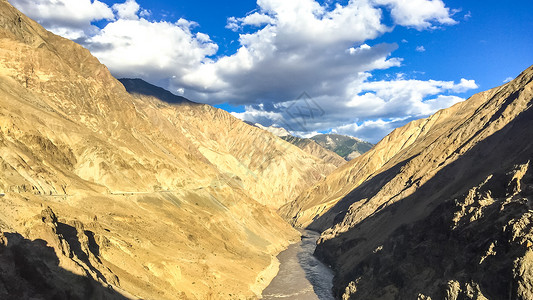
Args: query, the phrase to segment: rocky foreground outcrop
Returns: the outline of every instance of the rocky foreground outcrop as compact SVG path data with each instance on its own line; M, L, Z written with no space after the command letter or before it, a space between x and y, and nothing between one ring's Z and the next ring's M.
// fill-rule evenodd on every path
M323 231L316 253L322 259L332 265L336 272L335 293L341 299L532 299L532 212L533 104L533 66L509 83L477 95L448 109L442 110L427 119L415 121L392 132L367 153L335 171L324 180L304 193L280 210L293 224Z
M273 210L332 171L335 167L262 130L243 123L227 113L209 106L182 101L173 105L157 99L158 95L132 96L89 51L71 41L52 34L16 10L5 0L0 1L0 298L71 299L145 298L150 299L246 299L256 297L276 273L275 255L300 235L283 221Z

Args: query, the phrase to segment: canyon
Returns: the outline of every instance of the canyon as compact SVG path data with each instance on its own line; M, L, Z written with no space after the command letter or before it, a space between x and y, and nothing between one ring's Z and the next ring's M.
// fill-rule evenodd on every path
M375 145L342 136L324 135L311 139L276 135L263 128L242 121L220 109L183 98L140 79L116 79L86 48L49 32L11 6L6 0L0 2L0 299L274 299L278 298L359 299L533 299L533 174L531 169L533 125L533 66L509 82L394 130Z

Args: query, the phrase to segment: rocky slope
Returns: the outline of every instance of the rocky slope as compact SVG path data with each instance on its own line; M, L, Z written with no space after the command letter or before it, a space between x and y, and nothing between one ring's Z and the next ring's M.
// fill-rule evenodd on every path
M178 108L164 103L154 96L159 88L142 81L137 80L133 83L129 80L125 87L134 95L136 107L146 113L148 117L157 120L162 116L174 126L180 130L182 135L221 173L235 180L255 199L265 205L276 209L293 199L303 190L332 172L338 166L333 162L320 158L311 153L307 153L275 136L260 129L243 122L224 111L210 106L189 102L183 102ZM177 102L169 97L167 101ZM212 185L218 186L216 180Z
M336 153L340 156L349 161L361 155L370 150L374 145L370 143L353 137L343 135L335 134L320 134L309 138L314 141L321 146L327 149Z
M396 130L375 146L372 150L337 170L316 186L304 193L294 202L280 209L294 224L305 225L323 231L316 253L336 269L335 292L340 299L531 299L533 250L532 211L533 182L531 170L533 123L533 66L508 84L476 95L465 101L425 119L416 121Z
M335 168L270 134L241 122L230 115L214 108L185 101L172 105L156 99L162 95L132 96L89 51L70 41L51 34L16 10L5 0L0 1L0 244L0 298L52 298L56 299L89 298L205 299L214 298L245 299L257 296L276 273L275 255L299 235L269 207L277 207Z

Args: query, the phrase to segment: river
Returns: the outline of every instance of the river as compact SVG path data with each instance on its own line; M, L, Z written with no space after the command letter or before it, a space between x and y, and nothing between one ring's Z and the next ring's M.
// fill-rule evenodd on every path
M262 293L263 299L278 299L311 300L315 299L322 300L333 300L332 287L333 272L325 265L312 255L316 247L316 242L319 237L319 233L306 230L302 232L302 238L301 242L290 245L287 250L280 253L277 257L280 262L280 268L277 275L266 289Z

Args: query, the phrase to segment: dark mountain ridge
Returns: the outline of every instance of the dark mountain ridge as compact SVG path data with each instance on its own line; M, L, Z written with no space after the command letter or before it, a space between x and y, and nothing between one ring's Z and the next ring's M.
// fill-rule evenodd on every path
M195 103L184 97L176 95L167 90L149 83L141 79L137 78L122 78L118 79L124 86L128 92L134 94L138 94L146 96L151 96L159 99L170 104L179 104L186 103L190 104Z

